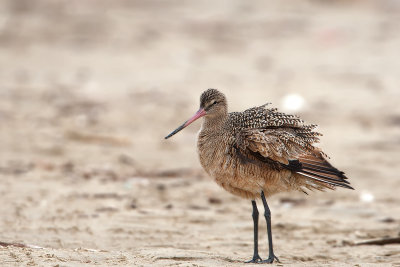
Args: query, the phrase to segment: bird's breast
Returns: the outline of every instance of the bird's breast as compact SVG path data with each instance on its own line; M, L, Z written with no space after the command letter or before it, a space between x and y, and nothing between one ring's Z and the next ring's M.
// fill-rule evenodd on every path
M227 152L230 146L226 136L222 133L215 132L211 132L200 130L197 140L197 146L200 163L205 170L211 177L215 178L220 175L231 171L228 167L228 162L230 161L230 157Z

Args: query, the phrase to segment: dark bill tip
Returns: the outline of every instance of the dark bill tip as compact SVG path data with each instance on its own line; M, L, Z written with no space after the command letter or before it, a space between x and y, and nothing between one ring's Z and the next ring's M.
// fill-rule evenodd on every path
M186 122L184 123L176 129L170 133L170 134L165 137L165 139L167 139L171 137L180 131L184 128L186 127Z
M190 119L185 122L180 126L164 138L167 139L174 135L183 129L187 126L201 117L205 115L206 115L206 111L202 108L200 108Z

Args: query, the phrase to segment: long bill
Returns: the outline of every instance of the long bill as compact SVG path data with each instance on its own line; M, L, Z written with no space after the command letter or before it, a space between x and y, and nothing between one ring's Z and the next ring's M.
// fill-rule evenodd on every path
M164 138L167 139L174 135L189 125L196 120L206 115L206 111L202 108L200 108L190 119L186 121L180 126L173 131L168 135Z

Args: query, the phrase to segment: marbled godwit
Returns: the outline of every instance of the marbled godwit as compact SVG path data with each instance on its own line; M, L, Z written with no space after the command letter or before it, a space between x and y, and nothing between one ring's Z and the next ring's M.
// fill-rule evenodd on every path
M328 162L324 153L313 145L319 141L320 133L313 131L316 125L306 125L299 117L278 112L276 108L267 108L268 104L248 109L243 112L227 113L227 101L224 94L215 89L208 89L200 96L200 108L194 116L180 126L165 138L169 138L199 118L204 117L197 141L199 158L202 166L209 175L214 178L217 183L232 194L251 200L253 212L252 214L254 226L254 249L253 258L248 262L259 263L271 263L275 260L279 261L273 250L271 226L271 213L266 200L267 197L279 192L298 190L303 192L314 189L323 190L327 188L333 189L337 186L352 189L344 173L335 168ZM262 260L258 253L258 210L255 200L261 197L265 212L264 213L267 225L269 252L268 259Z

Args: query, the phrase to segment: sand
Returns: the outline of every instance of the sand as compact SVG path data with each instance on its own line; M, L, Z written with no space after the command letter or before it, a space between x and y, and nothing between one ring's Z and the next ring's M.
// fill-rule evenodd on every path
M227 95L231 112L268 102L285 112L298 114L309 123L316 123L324 134L320 146L331 158L331 162L346 173L356 190L339 189L327 192L279 194L268 199L271 208L275 251L281 262L278 266L400 266L400 244L379 246L355 245L360 242L388 237L400 237L400 163L400 59L400 4L396 1L281 1L277 2L211 1L184 2L142 1L22 1L8 0L0 4L0 266L240 266L253 255L251 204L222 190L201 169L196 155L195 137L200 125L198 121L168 141L162 138L197 111L200 92L209 87L218 88ZM260 218L260 257L267 258L266 223ZM283 99L292 93L304 100L303 106L295 111Z

